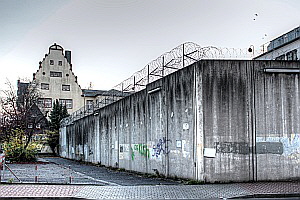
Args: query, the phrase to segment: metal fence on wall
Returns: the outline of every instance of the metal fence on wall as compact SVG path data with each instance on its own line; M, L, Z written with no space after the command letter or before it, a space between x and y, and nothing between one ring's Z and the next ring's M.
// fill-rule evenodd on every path
M170 51L163 54L156 59L152 61L139 71L133 74L132 76L113 87L113 89L108 91L107 90L108 94L100 101L92 104L86 105L80 109L71 114L69 117L62 120L62 125L71 123L74 121L86 116L94 113L98 109L117 101L122 98L139 91L145 89L146 85L159 79L178 70L190 65L202 59L250 59L254 57L254 49L250 53L249 49L223 48L219 48L211 46L203 47L197 44L191 42L187 42L178 46Z

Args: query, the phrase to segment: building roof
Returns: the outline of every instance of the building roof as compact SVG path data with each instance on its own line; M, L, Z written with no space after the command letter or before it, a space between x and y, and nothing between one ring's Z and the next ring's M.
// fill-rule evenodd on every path
M291 42L300 38L300 26L278 37L271 41L267 48L268 51L270 51L274 49L278 48L287 44Z
M276 38L270 41L269 45L267 47L267 51L261 54L254 58L255 59L265 55L281 47L293 42L297 40L300 40L300 26L296 28L295 28L292 30L284 34L283 34Z
M56 50L63 51L62 45L61 47L59 44L58 46L55 42L53 46L52 44L49 48L49 52L50 54L50 50Z

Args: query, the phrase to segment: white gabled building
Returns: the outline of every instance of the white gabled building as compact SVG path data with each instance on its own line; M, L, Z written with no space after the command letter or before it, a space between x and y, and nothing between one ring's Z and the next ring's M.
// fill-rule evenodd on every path
M50 46L48 54L46 54L43 60L39 64L39 68L36 73L33 74L33 79L39 86L41 93L42 98L40 98L38 103L39 107L46 111L51 111L54 102L57 98L61 104L65 105L69 113L71 113L81 108L84 104L84 100L82 97L82 91L77 81L77 78L74 74L72 70L71 57L71 51L65 51L61 46L54 43L54 45Z
M300 26L282 35L271 41L270 42L267 47L267 52L264 53L254 58L254 60L300 60Z
M36 73L33 74L33 82L36 83L41 93L38 103L38 106L43 113L48 111L48 117L53 107L53 104L56 99L67 108L69 114L79 111L93 108L97 109L129 95L130 93L114 90L100 90L82 89L78 83L77 78L72 71L71 56L71 51L67 50L66 51L60 46L55 43L49 47L49 52L45 56L41 62L39 62L39 68ZM29 85L29 83L21 82L18 79L18 102L22 104L22 96Z

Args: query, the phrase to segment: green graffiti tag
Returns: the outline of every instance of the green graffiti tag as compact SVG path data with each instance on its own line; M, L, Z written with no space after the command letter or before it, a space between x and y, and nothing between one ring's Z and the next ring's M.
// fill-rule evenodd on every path
M135 153L134 153L135 151L139 153L141 155L147 158L150 158L150 151L146 144L134 144L132 149L131 147L132 152L131 155L133 161L135 157Z
M131 157L133 161L135 157L135 155L134 150L131 148Z

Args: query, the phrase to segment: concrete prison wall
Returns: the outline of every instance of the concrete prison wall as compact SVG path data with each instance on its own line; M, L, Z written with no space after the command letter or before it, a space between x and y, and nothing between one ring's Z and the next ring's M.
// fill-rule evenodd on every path
M72 159L80 160L147 173L157 173L167 176L195 179L209 182L281 180L300 179L300 133L299 62L223 60L202 60L148 85L145 89L119 101L98 110L93 114L62 127L60 133L61 156Z

